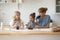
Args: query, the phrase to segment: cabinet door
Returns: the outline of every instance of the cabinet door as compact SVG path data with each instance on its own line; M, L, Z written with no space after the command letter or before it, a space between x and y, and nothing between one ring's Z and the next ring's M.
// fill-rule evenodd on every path
M1 3L3 0L0 0Z
M5 0L0 0L0 3L5 3Z
M56 6L56 12L59 13L60 13L60 6Z
M60 5L60 0L56 0L56 5Z
M60 13L60 0L56 0L56 13Z
M12 2L16 2L16 0L12 0Z
M12 3L18 3L18 0L12 0Z

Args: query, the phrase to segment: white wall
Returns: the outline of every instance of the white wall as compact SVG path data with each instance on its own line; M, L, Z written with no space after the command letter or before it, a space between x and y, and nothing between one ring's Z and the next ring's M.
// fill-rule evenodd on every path
M17 5L15 4L0 4L0 22L2 22L6 25L7 23L8 25L10 21L14 14L14 11L17 10Z
M47 14L49 14L53 20L56 20L59 25L60 23L60 19L59 18L60 16L58 15L56 15L55 10L55 0L23 0L23 3L21 5L20 3L19 10L21 13L21 17L25 24L26 23L27 23L29 19L29 14L33 12L35 12L38 16L38 8L43 7L47 7L48 9ZM14 14L14 11L18 10L17 4L0 4L0 23L1 21L5 23L3 24L9 24L9 23L12 18ZM3 21L3 19L4 19L4 20Z

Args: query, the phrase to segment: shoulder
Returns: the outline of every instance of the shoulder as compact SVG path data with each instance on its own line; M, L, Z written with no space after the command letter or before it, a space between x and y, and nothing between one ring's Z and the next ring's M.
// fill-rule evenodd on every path
M50 18L50 15L46 15L47 18Z
M47 19L51 21L51 19L49 15L46 15L46 19Z
M10 21L12 24L14 22L12 18Z
M48 17L50 17L50 15L45 15Z

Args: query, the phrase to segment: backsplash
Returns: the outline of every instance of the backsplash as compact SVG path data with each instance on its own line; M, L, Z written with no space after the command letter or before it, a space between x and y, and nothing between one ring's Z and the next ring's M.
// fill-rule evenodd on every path
M60 24L60 15L57 15L55 12L55 0L49 0L45 1L47 0L44 0L40 1L42 0L37 0L37 3L36 0L35 1L29 0L31 1L27 0L23 0L25 1L23 3L19 5L19 9L18 10L18 5L16 4L2 4L4 3L0 4L0 22L3 22L4 25L9 25L10 22L14 15L14 11L15 11L19 10L21 13L21 18L24 22L26 24L28 22L29 18L29 14L33 12L35 12L37 14L36 17L38 14L38 8L43 7L47 7L48 9L47 14L49 14L50 15L52 19L56 21L59 26ZM49 2L48 3L48 1L49 1ZM49 3L50 2L52 3ZM25 20L25 18L26 18L26 19Z

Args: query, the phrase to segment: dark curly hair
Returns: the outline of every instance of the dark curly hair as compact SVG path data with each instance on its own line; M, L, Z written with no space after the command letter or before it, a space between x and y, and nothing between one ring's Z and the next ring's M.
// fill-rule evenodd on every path
M31 13L30 16L32 16L35 20L35 13Z

